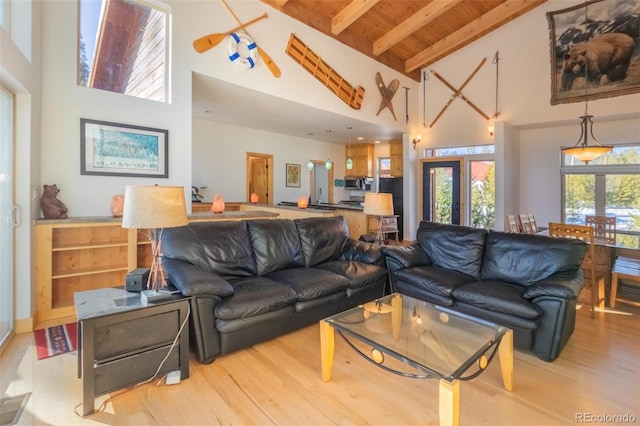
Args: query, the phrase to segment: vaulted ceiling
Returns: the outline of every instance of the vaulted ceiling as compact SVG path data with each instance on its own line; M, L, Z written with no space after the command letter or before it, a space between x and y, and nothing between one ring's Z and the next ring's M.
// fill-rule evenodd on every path
M416 80L420 81L420 69L429 65L545 2L547 0L260 0L285 14Z

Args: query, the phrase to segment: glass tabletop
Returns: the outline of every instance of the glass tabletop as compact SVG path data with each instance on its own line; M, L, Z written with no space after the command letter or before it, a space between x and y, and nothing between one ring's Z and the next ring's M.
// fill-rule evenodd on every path
M488 363L487 357L491 349L496 348L508 328L407 296L395 293L324 319L348 340L346 335L350 335L378 350L433 376L449 380L459 379L470 366L480 359L480 369L484 369ZM373 360L380 364L374 355Z

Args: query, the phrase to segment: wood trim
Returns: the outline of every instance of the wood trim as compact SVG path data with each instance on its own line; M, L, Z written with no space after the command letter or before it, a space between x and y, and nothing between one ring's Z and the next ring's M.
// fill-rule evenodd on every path
M378 0L353 0L333 18L331 22L331 31L334 35L338 35L380 1Z

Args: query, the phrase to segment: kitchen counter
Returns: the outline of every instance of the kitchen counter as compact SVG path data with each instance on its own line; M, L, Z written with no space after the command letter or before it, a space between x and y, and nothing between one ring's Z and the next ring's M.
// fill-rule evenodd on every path
M308 209L331 210L331 211L339 209L357 211L363 211L363 206L358 205L346 204L338 203L340 204L332 203L313 203L308 205ZM297 202L292 202L284 201L279 203L279 205L284 206L289 206L297 208Z

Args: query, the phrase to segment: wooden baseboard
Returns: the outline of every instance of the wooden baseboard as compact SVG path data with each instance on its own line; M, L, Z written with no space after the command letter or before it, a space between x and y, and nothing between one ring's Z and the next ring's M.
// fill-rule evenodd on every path
M15 321L15 333L18 334L29 333L33 331L34 329L34 321L33 316L29 318L19 319Z

